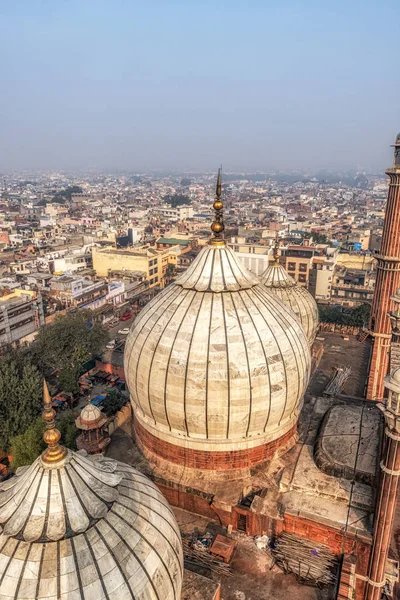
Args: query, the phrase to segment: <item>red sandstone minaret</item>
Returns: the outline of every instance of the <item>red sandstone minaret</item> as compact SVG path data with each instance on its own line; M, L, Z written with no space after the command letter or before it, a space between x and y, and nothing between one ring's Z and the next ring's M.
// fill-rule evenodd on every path
M385 421L385 438L380 462L381 476L375 511L373 539L364 599L369 600L380 600L386 581L386 566L393 529L393 522L397 504L398 484L400 473L400 368L398 368L384 378L384 382L389 391L389 398L379 405L383 413Z
M384 390L383 378L387 375L389 367L389 354L391 338L391 326L389 312L393 310L393 302L391 298L400 285L400 134L398 134L395 143L394 160L393 167L385 171L390 179L389 188L380 253L376 256L377 260L377 273L376 282L372 305L370 327L373 342L372 353L367 390L367 399L382 401Z

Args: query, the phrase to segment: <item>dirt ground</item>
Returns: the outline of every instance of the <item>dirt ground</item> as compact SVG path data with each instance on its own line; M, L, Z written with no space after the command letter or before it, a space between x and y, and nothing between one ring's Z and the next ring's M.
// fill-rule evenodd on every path
M341 335L325 333L320 336L324 338L324 351L319 366L310 383L307 390L307 395L311 395L316 397L321 396L332 375L334 367L350 367L352 370L350 376L345 385L343 393L350 396L361 397L365 397L364 394L368 370L370 351L370 343L368 340L362 344L352 335L347 341Z
M271 556L267 551L258 549L252 538L240 533L233 533L231 537L237 540L237 547L231 563L233 576L229 578L211 573L201 572L221 584L221 600L286 600L290 599L313 600L333 600L334 596L333 590L329 588L322 590L298 584L294 575L286 575L277 567L272 567L273 563ZM218 529L218 524L178 508L173 508L175 514L181 530L186 533L192 532L195 527L202 533L207 529L211 530Z

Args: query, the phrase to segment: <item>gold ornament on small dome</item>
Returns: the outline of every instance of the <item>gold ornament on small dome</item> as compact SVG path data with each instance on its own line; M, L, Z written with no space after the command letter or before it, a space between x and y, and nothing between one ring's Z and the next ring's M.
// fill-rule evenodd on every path
M273 254L274 262L275 264L279 264L279 250L280 246L278 236L278 234L275 239L275 241L273 249Z
M211 229L214 235L210 240L210 244L213 245L222 246L226 244L222 236L222 233L225 229L223 221L223 202L220 200L222 192L221 173L223 169L219 168L216 189L216 198L213 204L213 208L215 211L215 221L211 224Z
M48 447L46 449L42 454L42 461L45 463L50 464L58 462L64 459L68 451L62 446L58 444L61 437L59 430L55 426L55 419L56 413L52 405L52 401L46 381L45 379L43 382L43 409L42 416L46 424L46 430L44 433L43 438Z

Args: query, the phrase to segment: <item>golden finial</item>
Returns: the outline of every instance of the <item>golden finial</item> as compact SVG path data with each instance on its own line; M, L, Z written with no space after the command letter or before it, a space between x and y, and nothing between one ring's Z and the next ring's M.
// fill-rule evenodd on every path
M42 454L42 460L46 463L53 463L61 461L66 455L67 451L63 446L59 445L59 441L62 436L55 426L55 419L56 413L52 406L52 401L46 381L45 379L43 382L43 410L42 415L46 425L46 429L44 433L43 438L48 447L46 449Z
M276 235L274 244L273 251L274 264L277 265L279 264L279 246L280 248L279 242L278 235Z
M222 234L224 230L223 215L223 204L220 198L221 198L222 191L221 176L222 168L218 168L218 173L216 189L216 198L213 204L213 208L215 211L215 221L211 224L211 229L215 236L210 240L210 244L215 245L224 245L225 243Z

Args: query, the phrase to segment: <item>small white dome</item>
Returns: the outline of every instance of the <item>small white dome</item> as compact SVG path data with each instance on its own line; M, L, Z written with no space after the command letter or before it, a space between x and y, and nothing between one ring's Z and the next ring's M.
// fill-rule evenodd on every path
M136 420L151 434L165 441L191 449L217 451L243 450L271 442L289 432L296 424L310 372L310 351L304 331L293 312L241 265L233 251L225 245L206 245L188 270L147 305L136 319L127 339L124 358L124 367Z
M89 402L89 403L85 405L81 411L80 416L81 420L85 421L86 422L92 422L100 420L103 416L102 412L98 407L94 405Z
M307 336L310 346L313 344L318 329L319 317L317 305L312 295L303 287L294 280L286 271L283 266L276 262L268 267L261 277L261 283L271 292L285 303L296 315L300 321Z

